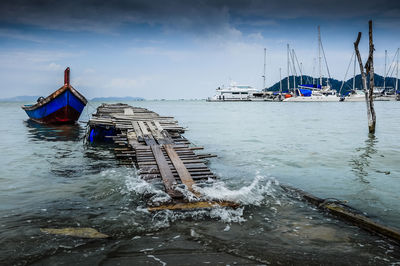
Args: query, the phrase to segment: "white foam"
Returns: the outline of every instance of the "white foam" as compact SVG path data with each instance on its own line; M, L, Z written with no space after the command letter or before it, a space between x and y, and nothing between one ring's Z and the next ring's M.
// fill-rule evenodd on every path
M125 183L126 185L126 189L131 193L133 192L137 194L142 196L147 195L151 195L150 199L148 199L152 202L157 203L161 203L169 201L171 199L169 195L162 190L158 189L153 185L141 179L135 174L128 174L126 177Z
M196 190L206 197L207 199L214 200L219 200L230 201L242 204L243 205L253 205L260 206L263 202L268 201L267 196L275 199L275 190L271 181L271 179L258 175L257 175L252 182L252 183L247 186L244 186L236 190L228 188L224 182L218 181L213 183L212 186L200 187L196 187Z
M275 197L275 190L274 186L277 182L272 179L259 175L257 175L252 182L247 185L243 186L238 189L230 189L224 182L220 181L208 182L201 187L196 185L194 189L201 194L203 199L218 201L229 201L237 203L241 205L249 205L260 206L264 204L269 204L272 198L276 204L280 204L279 200ZM219 207L217 208L178 212L168 210L151 213L152 217L151 226L157 228L164 228L169 226L171 222L188 218L201 220L205 218L212 218L227 223L240 223L247 220L243 217L244 206L235 209ZM128 173L125 182L127 191L143 196L145 195L150 196L151 203L159 204L169 201L170 197L162 190L157 188L153 185L139 178L136 174ZM189 200L195 199L195 195L183 187L179 187L178 190ZM136 211L146 212L144 208Z

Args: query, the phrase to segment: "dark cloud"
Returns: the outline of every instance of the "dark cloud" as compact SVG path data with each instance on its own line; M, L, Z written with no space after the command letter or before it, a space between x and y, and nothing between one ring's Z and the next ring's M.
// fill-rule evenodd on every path
M306 18L311 19L326 19L333 20L361 18L366 19L372 18L396 21L400 19L400 1L372 1L358 0L354 1L342 0L331 1L309 0L305 1L291 0L278 0L268 1L254 0L250 1L218 0L195 0L191 1L183 0L174 0L170 1L160 0L110 0L96 1L92 0L62 1L38 0L6 0L0 2L0 21L2 25L11 24L32 25L50 29L88 31L111 31L117 27L131 23L140 24L157 25L168 28L175 28L193 30L205 28L210 29L226 29L229 25L238 21L243 24L255 22L262 25L262 21L286 20Z

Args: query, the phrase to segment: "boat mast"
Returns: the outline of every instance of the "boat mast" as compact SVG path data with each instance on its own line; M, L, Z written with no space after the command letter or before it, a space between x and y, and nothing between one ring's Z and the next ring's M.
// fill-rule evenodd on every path
M354 56L354 65L353 80L353 90L355 93L355 84L356 70L356 56Z
M321 62L321 41L320 30L320 26L318 26L318 49L319 65L319 75L320 85L322 89L322 79Z
M398 82L399 66L399 47L397 50L397 56L396 71L396 76L395 91L395 95L397 95L398 86Z
M281 96L282 93L282 83L281 72L281 68L279 68L280 78L280 92L279 90Z
M385 61L384 76L384 85L383 83L384 90L385 92L386 84L386 75L387 61L387 50L385 50Z
M303 77L302 70L303 66L302 68L302 62L300 62L300 69L301 81L300 82L303 86Z
M294 83L293 87L294 85L293 89L293 93L295 94L296 84L296 79L295 79L297 75L296 69L295 68L294 49L292 49L291 52L292 63L293 71L292 70L293 74L292 72L293 76L293 85Z
M290 76L289 69L290 62L289 61L289 44L287 44L287 89L289 93L290 89L290 85L289 76Z
M264 65L263 80L263 89L265 89L266 85L266 48L264 48Z
M313 81L312 81L314 86L315 82L315 72L316 58L313 58L313 73L312 74L313 78L312 76Z

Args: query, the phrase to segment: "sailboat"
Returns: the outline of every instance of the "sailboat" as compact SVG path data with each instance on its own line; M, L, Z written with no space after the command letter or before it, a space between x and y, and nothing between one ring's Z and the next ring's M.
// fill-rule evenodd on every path
M350 67L351 61L353 58L354 56L353 69L353 79L352 88L349 94L348 95L341 98L341 101L352 102L361 102L366 100L365 97L365 93L363 90L357 89L355 85L356 71L356 57L354 52L350 61L349 67ZM344 82L343 80L342 86L340 90L340 92L343 86ZM344 79L345 81L346 77L346 75ZM347 71L346 74L347 76Z
M292 97L287 97L282 101L289 102L339 102L341 98L337 96L336 90L332 90L327 79L326 84L327 85L323 85L323 80L321 70L321 47L324 56L326 65L327 65L325 55L323 49L321 39L320 28L318 25L318 42L319 64L319 85L308 85L302 84L297 87L293 89ZM288 48L288 89L289 87L289 60L290 62L289 55L289 45ZM294 68L294 62L293 64L293 70ZM328 71L329 74L329 68Z
M373 98L374 96L374 101L394 101L399 100L398 89L398 78L399 56L399 50L398 48L394 57L395 59L397 54L396 72L396 82L394 87L386 87L386 78L389 71L386 71L387 53L385 49L385 56L384 83L383 87L374 87ZM360 102L365 101L365 91L361 90L355 88L355 75L356 63L356 59L354 56L354 64L353 85L352 90L348 96L342 97L342 101L351 102ZM394 63L394 58L393 61Z
M395 54L391 65L388 71L389 72L386 72L387 52L387 50L385 50L385 64L384 83L383 88L381 88L375 87L373 96L375 101L394 101L398 100L398 96L397 92L398 88L398 78L399 58L399 50L398 48ZM386 79L387 75L390 71L396 57L397 55L396 70L396 80L395 87L387 87L386 84ZM394 67L393 70L394 72Z

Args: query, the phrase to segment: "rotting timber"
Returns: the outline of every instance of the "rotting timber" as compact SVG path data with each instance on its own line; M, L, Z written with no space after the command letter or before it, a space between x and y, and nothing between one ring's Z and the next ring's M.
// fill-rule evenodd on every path
M400 232L396 229L388 227L377 222L369 218L363 213L357 210L356 210L345 204L345 201L340 201L336 199L323 199L301 190L287 185L280 185L284 190L291 193L295 193L303 199L316 206L320 209L328 212L335 216L353 224L368 231L373 233L382 235L396 241L400 244Z
M171 117L161 116L156 113L144 108L130 106L126 104L103 104L98 107L96 112L88 122L87 138L90 142L105 141L111 142L116 145L115 149L116 157L120 159L120 164L135 166L140 178L151 183L162 182L163 188L171 199L161 205L148 202L148 210L153 211L168 209L175 210L221 207L237 207L236 203L230 202L205 200L195 189L195 185L199 182L217 178L207 166L204 159L216 156L209 154L196 154L195 151L203 148L193 146L182 134L186 131Z

